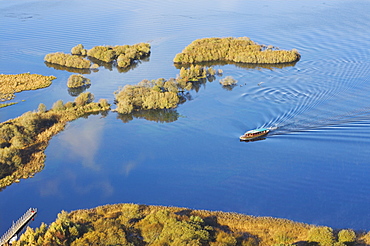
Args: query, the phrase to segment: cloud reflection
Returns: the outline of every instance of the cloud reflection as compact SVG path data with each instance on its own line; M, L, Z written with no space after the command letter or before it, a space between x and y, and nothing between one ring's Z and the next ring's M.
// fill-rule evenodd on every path
M75 197L76 195L79 197L84 196L88 196L92 194L95 196L99 195L99 197L108 197L114 195L114 188L109 180L95 180L95 182L90 182L86 185L83 180L80 180L77 174L69 170L65 170L64 174L54 179L46 181L45 185L41 186L39 191L41 197L56 197L60 199ZM67 189L67 193L65 192Z
M101 120L97 117L91 117L87 120L80 120L79 124L69 128L60 136L61 144L68 150L69 158L73 159L76 163L81 162L84 167L87 167L97 171L101 170L101 166L95 162L95 155L98 151L101 142L102 136L102 131L104 128L104 122L106 121Z

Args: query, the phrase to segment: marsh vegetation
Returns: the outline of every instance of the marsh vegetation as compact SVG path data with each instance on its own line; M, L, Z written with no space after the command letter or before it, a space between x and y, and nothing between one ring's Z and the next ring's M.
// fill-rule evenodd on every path
M118 67L123 68L129 67L132 64L134 60L142 59L150 55L150 45L147 43L139 43L134 45L110 46L96 46L91 49L87 51L87 55L94 58L107 63L111 63L115 61Z
M2 108L16 104L18 103L16 102L9 102L7 103L0 103L0 108Z
M27 90L34 90L47 87L51 85L52 81L57 78L53 76L47 76L36 74L24 73L22 74L8 75L4 74L0 74L0 101L5 101L13 99L15 97L15 93Z
M68 88L77 88L87 86L91 84L91 80L87 78L80 74L73 74L68 78L67 85Z
M63 130L67 123L83 116L108 110L110 109L109 103L104 99L99 100L99 102L93 102L94 97L89 91L81 94L72 102L63 103L60 99L54 103L52 109L48 110L44 104L40 104L36 112L29 111L17 118L6 121L0 124L0 188L3 188L22 178L32 177L36 173L42 170L45 157L44 151L51 137Z
M182 52L177 54L173 60L174 63L183 64L190 64L213 61L220 61L241 63L264 64L270 64L289 63L297 61L300 59L300 55L296 49L290 50L279 50L278 48L271 46L260 45L245 37L233 38L235 37L230 37L226 38L209 38L197 39L187 46Z
M334 230L329 227L323 227L294 222L289 220L266 217L256 217L232 213L214 212L171 207L151 206L131 204L117 204L86 210L80 210L69 213L62 211L54 222L49 225L43 224L34 230L29 227L15 245L228 245L298 245L322 245L326 246L365 245L370 244L370 233L356 232L350 229ZM40 104L37 111L26 113L19 117L0 124L0 189L24 178L29 178L43 169L45 157L44 151L51 137L63 130L67 123L83 116L100 113L110 109L109 103L103 99L94 104L94 97L90 92L81 93L92 83L81 74L69 76L67 88L75 90L71 95L79 96L72 102L65 103L58 99L49 111L44 104ZM174 122L179 116L175 108L190 98L188 91L199 90L200 85L215 80L215 75L222 75L222 69L217 71L212 67L190 64L181 66L178 77L169 79L143 80L135 85L127 85L115 92L117 117L126 123L135 118L139 118L159 122ZM220 39L219 38L196 40L174 59L182 64L209 61L244 63L281 63L298 61L299 57L298 51L282 51L269 47L258 45L247 38L230 38ZM87 51L81 44L72 48L71 54L56 53L45 56L45 60L59 66L90 71L92 60L98 66L114 66L126 69L140 59L147 58L151 52L149 44L141 43L133 46L97 46ZM219 81L223 87L230 90L238 83L232 76L227 76ZM50 81L56 77L48 76ZM250 57L255 57L251 62Z
M176 79L172 78L167 80L162 78L155 80L143 80L136 85L127 85L115 92L115 98L117 107L115 110L119 113L124 114L128 114L134 111L158 109L169 109L177 107L179 103L183 102L187 99L183 92L196 88L199 81L213 80L216 72L212 67L208 68L197 65L186 68L181 68L179 76ZM222 73L222 71L218 71L218 73Z
M78 69L89 69L91 65L90 61L80 56L76 55L67 54L62 52L57 52L55 53L51 53L47 54L44 58L45 61L52 64L56 64L64 67L68 67Z
M62 52L51 53L46 55L44 59L48 66L55 67L61 69L68 70L68 68L76 69L87 70L91 69L96 70L99 66L94 60L107 64L113 64L119 68L124 69L129 67L137 61L149 57L150 53L150 44L146 43L137 43L139 44L129 45L105 46L95 46L89 50L85 49L81 43L77 45L71 49L71 54L67 54Z
M43 223L40 227L35 229L27 228L26 231L14 245L18 246L33 245L134 245L179 245L242 246L271 245L281 246L300 245L346 246L347 245L366 245L370 243L370 232L355 232L349 229L338 230L334 231L333 228L317 226L294 222L289 220L269 217L257 217L233 213L215 212L175 207L153 206L130 204L117 204L102 206L85 210L79 210L68 213L64 211L58 214L57 219L49 225Z

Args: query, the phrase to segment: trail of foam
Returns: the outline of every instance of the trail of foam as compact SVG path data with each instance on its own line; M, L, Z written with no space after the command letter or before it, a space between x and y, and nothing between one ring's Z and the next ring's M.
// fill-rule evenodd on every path
M302 97L298 104L290 110L264 124L262 127L276 130L274 134L279 134L296 131L301 131L307 129L321 128L327 126L345 124L352 122L360 121L368 119L370 113L370 109L367 104L368 98L368 90L370 92L369 77L367 76L369 65L365 63L365 66L356 66L355 74L352 78L347 80L348 76L343 76L346 78L336 80L338 85L331 90L324 90L309 99ZM350 64L350 70L353 69L352 64ZM349 72L341 72L346 75Z

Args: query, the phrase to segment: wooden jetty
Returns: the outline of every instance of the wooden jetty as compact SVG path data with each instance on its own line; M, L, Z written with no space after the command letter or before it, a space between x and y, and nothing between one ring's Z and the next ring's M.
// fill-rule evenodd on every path
M37 209L35 208L29 208L15 223L14 221L12 225L8 230L8 231L4 233L4 234L0 239L0 246L8 245L10 240L24 228L30 220L34 218L34 217L37 213Z

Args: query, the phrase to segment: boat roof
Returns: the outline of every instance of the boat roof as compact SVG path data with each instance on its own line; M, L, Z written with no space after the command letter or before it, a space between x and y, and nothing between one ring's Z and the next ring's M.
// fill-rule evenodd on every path
M265 131L267 130L268 132L269 130L265 128L258 128L260 129L256 129L248 131L247 133L255 133Z

